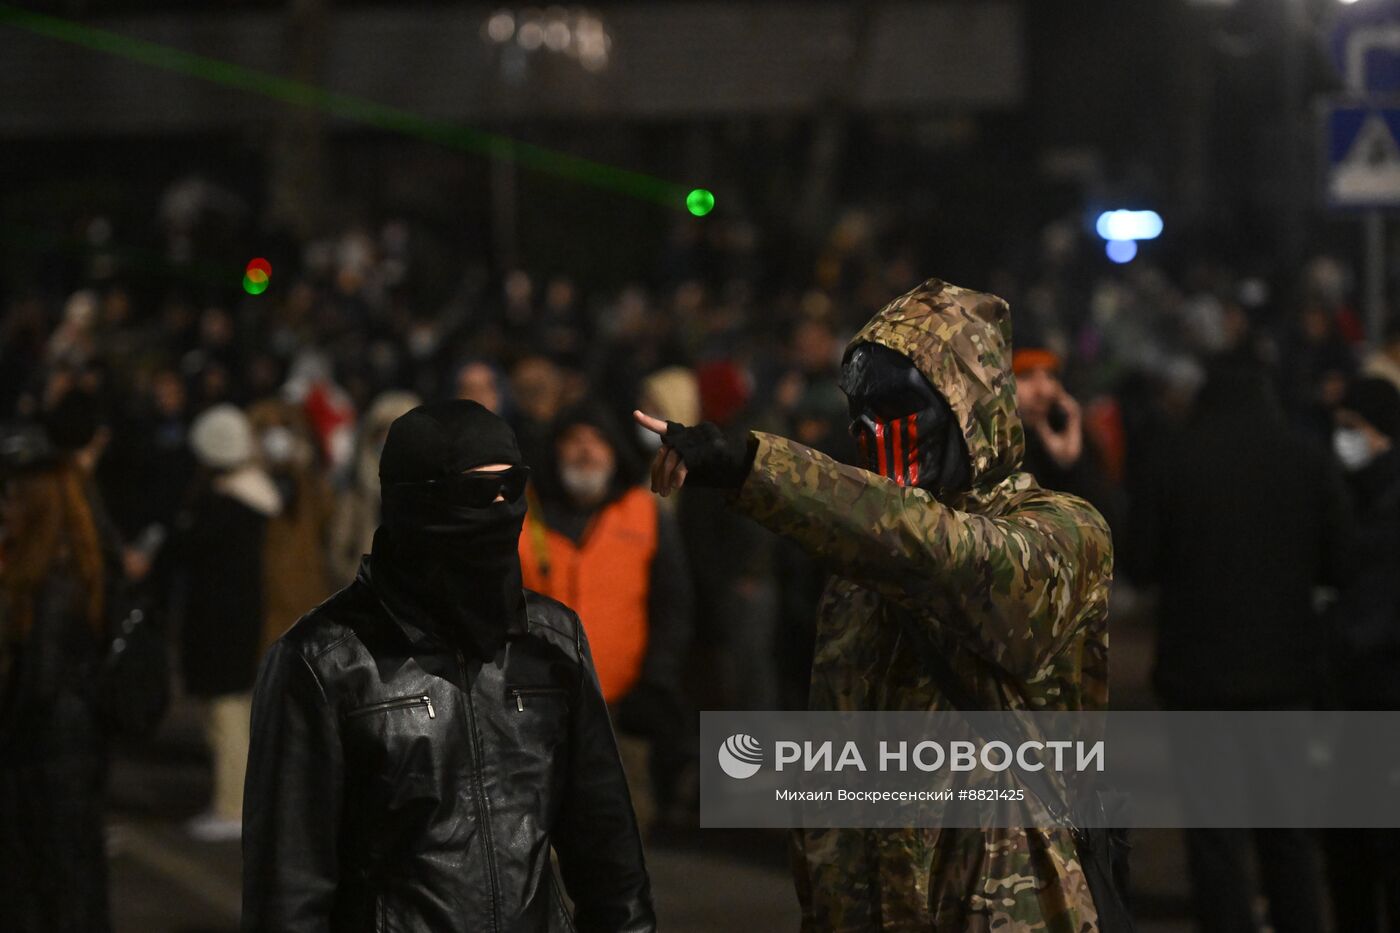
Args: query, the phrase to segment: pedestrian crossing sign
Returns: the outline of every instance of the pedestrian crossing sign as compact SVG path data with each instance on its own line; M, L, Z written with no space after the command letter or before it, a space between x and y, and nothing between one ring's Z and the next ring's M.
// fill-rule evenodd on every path
M1344 106L1332 108L1328 117L1328 165L1325 196L1331 206L1341 208L1367 208L1400 207L1400 108Z

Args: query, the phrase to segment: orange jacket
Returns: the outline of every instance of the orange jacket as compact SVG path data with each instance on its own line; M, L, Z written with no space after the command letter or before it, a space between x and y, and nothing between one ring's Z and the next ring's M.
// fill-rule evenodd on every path
M548 527L533 500L519 543L524 586L562 602L576 611L583 622L605 698L611 704L626 695L640 677L648 643L648 613L651 567L657 548L658 506L650 493L637 486L603 507L592 519L578 544Z

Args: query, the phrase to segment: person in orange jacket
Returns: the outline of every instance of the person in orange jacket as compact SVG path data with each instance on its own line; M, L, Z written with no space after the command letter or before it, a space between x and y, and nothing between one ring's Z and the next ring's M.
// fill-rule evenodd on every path
M605 699L613 710L640 824L645 828L661 809L671 810L678 802L669 797L679 771L694 752L684 740L688 724L681 698L682 662L690 642L692 622L692 585L678 527L640 483L641 468L613 420L601 409L586 403L564 412L555 422L547 462L536 466L536 480L519 546L524 586L575 607L587 632Z

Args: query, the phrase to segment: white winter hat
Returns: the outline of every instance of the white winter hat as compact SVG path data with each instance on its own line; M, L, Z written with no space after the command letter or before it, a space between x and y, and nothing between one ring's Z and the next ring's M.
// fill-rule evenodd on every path
M204 465L213 469L228 470L243 465L253 459L254 453L253 432L247 416L237 407L231 404L219 404L208 409L195 419L190 432L190 445L197 459Z

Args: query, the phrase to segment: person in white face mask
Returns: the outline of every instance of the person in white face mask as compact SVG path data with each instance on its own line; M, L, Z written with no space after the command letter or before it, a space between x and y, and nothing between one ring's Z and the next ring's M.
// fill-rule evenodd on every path
M1358 473L1366 470L1379 459L1390 453L1394 445L1393 439L1400 431L1400 390L1383 378L1369 377L1357 380L1348 390L1334 416L1333 449L1343 467L1350 473Z
M673 808L667 792L695 750L685 739L686 723L680 691L681 662L689 648L693 599L689 572L675 520L640 483L641 470L615 421L598 407L585 403L563 413L554 423L548 461L534 466L538 483L532 490L519 548L524 586L565 603L577 610L587 633L605 700L612 709L639 823L645 831L661 808Z
M1334 414L1334 451L1346 470L1346 481L1356 513L1357 534L1352 573L1327 617L1329 689L1333 703L1347 709L1382 710L1400 709L1400 573L1400 457L1400 390L1386 378L1366 377L1352 383ZM1394 920L1400 910L1400 884L1396 880L1396 853L1400 853L1400 831L1380 829L1334 829L1323 832L1327 871L1335 913L1334 930L1378 930L1386 928L1384 913Z

